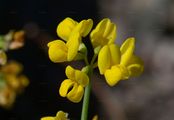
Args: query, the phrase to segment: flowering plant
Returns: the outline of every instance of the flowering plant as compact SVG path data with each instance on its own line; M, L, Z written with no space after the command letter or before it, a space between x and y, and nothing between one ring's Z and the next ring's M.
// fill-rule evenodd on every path
M13 61L8 61L7 58L6 52L9 50L17 49L23 46L24 44L24 31L20 30L22 31L10 31L8 34L4 35L0 35L0 106L4 107L5 108L10 108L14 105L13 104L15 101L16 96L23 91L26 86L28 86L29 82L28 78L25 75L21 74L23 69L22 63L21 65L20 63Z
M57 63L76 60L84 60L85 66L80 70L67 65L65 72L68 79L65 80L61 83L59 91L60 96L65 97L71 101L75 103L79 103L83 97L83 105L82 109L81 120L87 120L89 99L91 87L91 76L93 73L93 69L98 67L101 75L104 75L106 82L109 86L114 86L121 80L125 80L131 77L139 76L143 71L143 61L139 57L134 54L135 42L135 38L131 37L126 39L121 46L115 44L115 40L117 35L116 29L116 25L109 20L111 19L106 18L100 21L92 31L93 23L92 19L82 20L80 23L68 17L61 22L59 24L57 28L57 35L63 40L55 40L48 43L49 50L48 51L49 57L51 61ZM88 50L86 46L83 42L82 39L88 35L89 33L90 39L90 43L92 44L94 53L90 62L88 59ZM40 118L43 120L68 120L67 114L60 110L55 117L46 117ZM98 119L95 115L94 119Z

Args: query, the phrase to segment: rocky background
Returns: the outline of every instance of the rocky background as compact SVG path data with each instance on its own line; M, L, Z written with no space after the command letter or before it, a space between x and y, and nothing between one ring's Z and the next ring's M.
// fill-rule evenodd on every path
M113 89L109 88L102 83L99 82L95 83L105 87L105 92L110 94L111 97L107 97L103 95L98 95L100 98L99 102L103 103L103 109L107 111L105 111L107 117L102 120L107 118L111 120L173 120L174 116L174 94L173 96L174 88L174 53L173 55L174 47L174 1L170 0L98 0L99 8L99 14L101 18L106 17L111 18L117 25L118 32L118 36L116 42L121 44L127 37L134 36L136 39L136 52L144 61L145 65L145 69L143 75L137 78L134 78L126 81L122 81L115 87ZM102 90L104 89L98 88Z

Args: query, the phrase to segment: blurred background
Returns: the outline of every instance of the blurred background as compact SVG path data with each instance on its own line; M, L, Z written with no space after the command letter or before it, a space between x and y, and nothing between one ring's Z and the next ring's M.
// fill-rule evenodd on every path
M65 99L60 97L58 93L59 84L67 77L64 74L65 65L70 64L77 65L73 61L72 63L54 64L48 59L47 50L47 42L57 39L56 30L57 24L66 17L70 17L78 21L83 19L92 18L95 26L102 18L109 17L117 26L117 36L116 43L120 44L127 38L132 36L136 38L136 49L135 53L144 60L145 68L144 73L139 77L130 79L125 81L121 81L114 87L110 88L106 83L103 77L98 74L98 70L95 71L95 75L93 77L93 87L90 108L90 119L94 114L99 114L99 120L173 120L174 116L174 98L173 94L174 90L174 53L174 0L76 0L72 1L68 0L56 1L41 0L36 1L32 0L28 1L17 0L15 1L1 0L0 7L0 34L5 34L11 29L19 30L23 28L26 32L25 46L17 50L7 52L9 59L14 59L22 63L24 67L24 74L30 79L30 85L25 89L24 93L18 96L12 109L6 109L0 108L0 119L5 120L39 120L41 116L50 115L54 115L59 110L63 110L69 113L70 118L73 120L79 120L81 111L81 103L77 104L72 103Z

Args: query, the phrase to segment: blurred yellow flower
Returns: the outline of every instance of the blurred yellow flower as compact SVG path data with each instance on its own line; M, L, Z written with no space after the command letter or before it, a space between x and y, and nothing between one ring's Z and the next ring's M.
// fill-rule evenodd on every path
M24 44L24 38L25 32L23 30L17 31L15 32L11 30L12 31L10 31L5 35L0 35L0 47L1 51L5 51L4 52L12 49L16 49L22 47Z
M98 65L100 73L100 74L104 74L106 81L110 86L114 86L117 82L124 79L128 79L130 77L137 76L141 74L144 68L142 60L138 57L133 54L135 45L135 39L133 38L128 38L122 45L120 48L116 45L114 44L110 44L106 45L100 50L98 58Z
M3 108L8 108L12 107L13 104L18 93L22 92L25 87L28 86L29 82L28 78L26 76L22 75L21 76L22 69L23 69L21 64L18 63L13 61L9 62L7 62L7 56L5 52L11 49L16 49L22 47L24 44L24 38L25 32L22 30L14 32L15 31L10 31L5 35L0 35L0 65L3 65L1 66L0 67L0 106L5 107Z
M19 92L23 90L23 88L26 88L24 87L28 86L29 82L28 78L26 76L22 75L21 74L23 68L21 64L20 64L16 62L12 61L10 62L1 68L0 71L1 72L4 74L4 77L10 87L14 90Z
M0 105L6 108L7 108L11 107L15 100L16 96L16 94L21 93L24 89L25 87L29 85L29 81L27 77L25 75L21 75L22 69L23 69L21 64L20 64L16 62L13 61L9 62L3 66L1 66L0 71L0 85L1 83L0 90Z
M24 38L25 32L22 30L14 32L13 37L13 39L9 45L9 49L17 49L23 46L24 44Z
M109 20L111 19L106 18L104 19L100 22L98 24L95 29L91 32L90 36L91 42L94 48L100 46L105 46L103 45L114 43L114 42L116 38L116 25Z
M94 120L98 120L98 115L96 115L91 119Z
M72 66L67 66L66 69L66 77L67 75L68 79L66 79L62 82L59 90L59 94L63 97L67 97L70 101L77 103L80 102L83 96L84 92L84 87L89 83L89 79L87 75L83 72L79 70L77 70L71 67Z
M68 114L62 111L58 111L55 117L50 116L44 117L42 117L41 120L68 120Z
M4 107L5 108L10 108L13 104L15 100L16 96L15 90L14 92L11 88L8 87L10 86L4 86L4 87L0 89L0 106Z
M66 43L60 40L55 40L51 42L48 43L49 50L48 51L49 57L51 61L55 62L59 62L72 61L76 56L78 52L79 47L81 42L82 37L85 37L90 31L92 27L93 23L94 22L90 19L86 20L83 20L79 23L68 17L61 22L60 23L57 28L57 33L59 37L63 39Z
M8 62L4 67L3 65L0 69L0 73L1 72L5 74L14 74L15 75L21 72L23 68L24 67L20 64L14 61L12 61Z

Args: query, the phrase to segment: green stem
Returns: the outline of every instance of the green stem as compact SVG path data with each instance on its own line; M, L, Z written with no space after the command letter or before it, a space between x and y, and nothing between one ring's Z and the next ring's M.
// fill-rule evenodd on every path
M81 120L87 120L88 118L88 113L89 101L91 89L91 81L88 82L90 83L86 86L83 100L83 103L81 116ZM89 71L88 72L89 80L91 76L93 71L91 70L93 70L91 65L90 67L89 65Z
M85 55L84 60L86 65L90 65L89 64L87 57Z
M90 65L93 66L94 62L95 62L96 58L98 55L99 54L94 54L94 55L91 61Z

